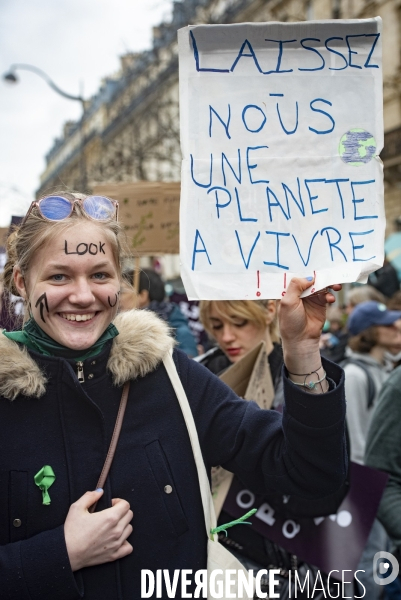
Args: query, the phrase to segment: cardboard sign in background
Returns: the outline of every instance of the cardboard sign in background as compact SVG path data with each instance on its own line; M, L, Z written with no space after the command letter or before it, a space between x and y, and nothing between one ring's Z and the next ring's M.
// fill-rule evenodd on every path
M183 155L180 224L182 276L189 299L238 299L281 298L293 276L316 276L315 284L308 294L334 283L366 281L368 273L382 265L385 225L382 164L379 155L383 145L382 68L381 53L381 19L366 20L190 26L179 31L181 141Z
M170 253L175 254L179 252L179 218L180 184L176 182L168 183L140 182L136 183L121 183L100 185L94 188L93 194L103 195L119 201L119 219L123 224L131 244L132 250L139 255L146 255Z

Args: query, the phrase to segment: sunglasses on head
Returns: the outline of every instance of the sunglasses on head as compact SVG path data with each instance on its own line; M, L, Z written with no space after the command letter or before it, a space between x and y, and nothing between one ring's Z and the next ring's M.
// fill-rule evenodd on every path
M85 199L71 198L56 195L54 196L46 196L37 201L33 201L28 211L21 224L21 227L25 223L33 209L35 207L43 219L50 221L60 221L68 218L72 214L75 204L78 204L85 215L92 220L104 222L115 219L117 221L118 213L118 202L102 196L87 196Z

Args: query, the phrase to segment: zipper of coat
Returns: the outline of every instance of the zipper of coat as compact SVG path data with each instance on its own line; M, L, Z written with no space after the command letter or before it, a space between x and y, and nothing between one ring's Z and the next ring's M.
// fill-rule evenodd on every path
M82 361L78 361L76 364L77 368L77 377L79 382L82 383L85 381L84 376L83 366L83 362Z

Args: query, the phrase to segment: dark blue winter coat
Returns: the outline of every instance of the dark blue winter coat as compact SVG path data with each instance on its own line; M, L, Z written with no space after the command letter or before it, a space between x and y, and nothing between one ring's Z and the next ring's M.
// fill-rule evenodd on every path
M63 359L44 357L21 348L14 342L0 335L0 596L2 600L134 600L141 598L140 583L141 569L200 569L206 566L206 535L196 469L187 432L179 405L161 360L172 344L164 323L149 311L130 311L117 317L115 324L121 333L102 354L84 362L85 384L78 383L73 364ZM205 368L176 350L174 358L194 415L206 468L219 464L233 471L256 492L271 488L290 494L325 496L340 487L345 476L343 375L340 368L327 362L326 369L335 389L323 396L312 396L285 380L286 405L283 418L277 412L260 410L255 403L239 400L234 393ZM134 549L132 554L118 561L71 572L62 528L70 505L88 490L94 489L105 459L121 395L121 385L128 379L132 380L127 409L115 458L98 510L109 506L113 497L126 498L134 513L133 532L129 539ZM57 478L49 490L51 505L43 505L41 492L34 482L34 475L45 465L51 465ZM172 493L166 493L165 486L172 486Z

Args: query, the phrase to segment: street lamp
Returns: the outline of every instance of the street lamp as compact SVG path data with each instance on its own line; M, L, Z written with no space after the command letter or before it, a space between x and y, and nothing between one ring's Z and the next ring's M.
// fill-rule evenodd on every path
M58 94L67 99L80 102L82 107L82 115L79 126L80 132L80 160L81 182L81 188L83 192L86 191L87 178L86 175L86 168L84 152L84 144L83 119L85 112L85 99L81 96L75 96L67 93L60 89L44 71L32 65L26 64L14 64L9 68L8 72L3 75L3 79L9 83L15 84L19 81L15 71L20 70L27 70L32 72L44 79L49 86Z

